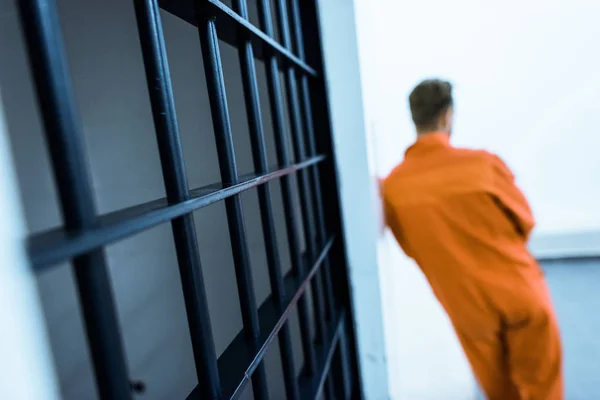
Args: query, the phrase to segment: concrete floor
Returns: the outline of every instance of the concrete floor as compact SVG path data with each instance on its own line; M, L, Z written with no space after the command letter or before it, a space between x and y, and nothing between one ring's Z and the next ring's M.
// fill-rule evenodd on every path
M557 313L560 322L564 346L566 387L566 400L593 400L600 399L600 265L600 259L552 261L543 263Z

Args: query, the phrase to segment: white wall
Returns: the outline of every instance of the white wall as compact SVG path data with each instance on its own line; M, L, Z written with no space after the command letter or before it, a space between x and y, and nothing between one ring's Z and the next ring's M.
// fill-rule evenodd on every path
M366 142L360 70L358 56L354 6L352 1L344 0L318 0L323 50L335 157L338 173L339 193L344 229L355 330L363 393L363 398L370 400L384 400L389 399L386 343L384 336L382 298L376 243L377 227L374 191L370 180Z
M538 221L537 238L557 233L577 232L600 229L600 210L597 205L600 194L600 164L597 160L600 137L595 131L600 124L600 56L594 51L600 32L600 3L595 0L526 0L454 0L393 1L381 0L355 0L372 176L384 176L402 159L405 148L415 139L406 100L410 90L420 79L435 76L451 79L455 83L456 106L455 145L482 147L500 154L513 169L520 184L531 202ZM393 398L429 399L442 398L465 399L474 397L475 385L471 372L446 318L416 266L401 253L387 232L379 241L379 253L391 392Z
M430 76L441 76L453 80L456 88L456 144L485 148L499 153L514 170L536 213L539 233L600 229L600 210L597 206L600 190L597 178L600 174L597 151L600 146L600 136L596 131L600 125L600 79L597 72L600 68L600 54L595 50L600 32L600 2L593 0L513 0L397 1L376 0L377 7L386 6L386 10L379 9L373 29L375 38L380 41L378 54L379 66L370 70L378 77L376 126L380 144L380 173L386 173L401 157L403 148L413 139L406 98L411 88L419 79Z
M52 366L48 342L45 332L42 312L36 289L35 280L27 256L24 243L26 233L24 217L19 199L7 131L4 118L4 108L0 97L0 221L0 296L0 378L0 398L52 400L58 399L58 386Z
M417 266L401 252L388 231L379 237L377 247L387 351L389 390L391 399L435 400L442 398L464 400L476 398L476 386L468 365L448 320ZM401 67L392 75L380 62L389 62L391 44L383 41L381 19L386 13L381 2L366 0L356 0L359 47L364 93L364 108L366 117L367 135L373 184L377 176L384 176L402 157L404 148L410 144L413 139L412 127L404 119L408 117L404 91L393 95L391 87L403 83L407 91L411 83L405 76ZM387 30L397 28L390 22ZM391 38L397 35L388 31ZM394 101L397 107L393 111Z

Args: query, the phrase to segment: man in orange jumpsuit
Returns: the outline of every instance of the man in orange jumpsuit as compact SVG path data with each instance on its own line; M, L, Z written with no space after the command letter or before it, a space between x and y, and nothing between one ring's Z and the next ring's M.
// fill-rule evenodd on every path
M409 97L411 111L418 135L417 141L406 152L404 161L384 180L382 190L386 222L405 253L416 261L428 280L436 296L448 314L478 381L489 400L563 400L562 356L559 330L542 270L527 249L527 239L535 223L528 202L515 184L513 174L498 157L487 152L455 148L449 143L452 126L453 103L451 83L439 80L428 80L418 84Z

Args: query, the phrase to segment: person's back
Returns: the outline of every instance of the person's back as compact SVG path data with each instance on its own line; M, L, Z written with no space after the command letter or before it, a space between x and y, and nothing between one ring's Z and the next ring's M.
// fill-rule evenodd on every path
M383 183L383 197L387 223L404 251L417 262L449 316L477 377L489 398L502 400L519 399L562 400L561 349L557 326L542 272L528 251L526 243L534 224L531 211L523 195L515 185L513 175L499 158L487 152L454 148L450 144L452 117L451 85L446 82L431 79L418 85L410 96L411 110L419 135L417 142L407 150L405 159Z

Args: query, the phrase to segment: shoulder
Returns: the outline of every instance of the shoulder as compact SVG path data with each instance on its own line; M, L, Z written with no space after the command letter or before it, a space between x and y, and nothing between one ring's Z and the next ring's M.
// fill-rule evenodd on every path
M488 151L480 149L456 149L458 154L466 160L479 167L485 170L496 174L499 173L505 175L512 175L510 169L500 156Z
M474 182L478 182L477 186L489 190L493 190L499 182L512 182L515 178L511 170L500 156L486 150L479 149L475 150L471 149L456 149L457 157L462 161L458 162L469 171L465 171L465 175Z
M491 170L495 176L500 175L505 178L514 179L512 171L501 157L495 154L489 152L485 152L486 163Z
M488 164L493 163L494 158L496 157L494 154L482 149L457 148L456 148L454 148L454 152L456 157L461 158L467 161L470 161L474 163L481 163Z

